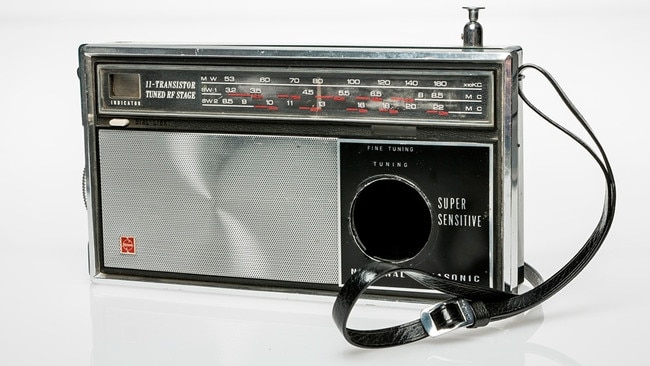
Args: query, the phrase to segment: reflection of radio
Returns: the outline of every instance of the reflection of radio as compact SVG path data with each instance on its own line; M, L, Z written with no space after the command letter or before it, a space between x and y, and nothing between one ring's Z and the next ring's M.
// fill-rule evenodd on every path
M335 292L357 269L373 261L394 262L457 281L513 292L522 279L521 133L518 122L515 74L521 59L521 48L482 48L479 29L468 30L463 48L216 47L129 45L87 45L80 47L80 69L86 150L86 192L90 223L90 256L92 277L156 282L185 283L308 292ZM421 296L426 292L410 279L398 275L379 282L376 293Z

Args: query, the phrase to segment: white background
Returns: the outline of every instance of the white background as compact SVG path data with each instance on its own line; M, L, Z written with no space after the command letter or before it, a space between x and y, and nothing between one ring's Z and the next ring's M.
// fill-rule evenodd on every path
M648 18L650 7L645 1L491 1L487 4L451 1L247 1L225 2L192 0L145 2L119 0L102 2L74 0L62 2L27 0L3 4L0 16L0 365L215 365L360 364L384 365L438 364L588 365L641 364L648 355L646 333L649 326L648 263L648 146L649 127ZM83 152L76 50L80 44L110 41L175 42L238 44L461 45L460 34L467 17L463 5L487 5L480 17L486 45L522 45L525 61L540 64L553 73L589 121L611 157L619 189L617 218L602 250L578 278L557 295L530 313L477 330L463 330L443 338L391 349L368 351L349 346L336 330L330 316L332 298L259 294L233 291L183 291L89 284L86 259L87 223L81 195ZM525 109L525 204L526 258L548 278L584 243L599 217L604 186L598 169L585 152ZM575 129L575 124L547 86L531 75L524 83L528 96L538 101L542 109ZM418 308L387 306L364 306L358 321L370 326L417 318Z

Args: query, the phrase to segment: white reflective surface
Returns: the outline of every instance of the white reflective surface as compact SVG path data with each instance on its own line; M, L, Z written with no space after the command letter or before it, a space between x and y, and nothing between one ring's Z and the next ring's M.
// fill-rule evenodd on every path
M5 5L0 16L0 112L0 365L281 365L298 364L439 365L586 365L643 364L648 355L644 333L650 328L647 261L650 256L646 232L650 182L646 96L650 78L645 70L648 4L640 1L566 2L553 1L532 5L492 0L481 14L485 45L522 45L525 62L536 62L552 72L585 115L610 154L619 189L618 215L603 249L579 277L556 296L529 313L476 330L461 330L443 337L392 349L362 350L346 344L330 318L332 298L225 291L188 291L91 284L87 274L86 223L81 194L83 151L76 50L79 44L119 40L267 44L457 45L467 14L454 1L434 6L428 1L410 1L386 10L386 4L336 1L328 6L296 1L236 3L184 2L133 3L122 0L99 4L77 0L61 3L32 0ZM547 278L571 257L595 226L602 204L603 183L595 164L572 143L524 109L526 258ZM376 327L418 318L420 306L362 305L352 325ZM531 74L525 79L527 95L540 103L541 108L571 127L575 125L546 86Z
M570 357L536 344L531 339L544 321L543 309L539 308L514 321L509 321L477 331L459 331L437 341L427 341L390 350L369 351L352 348L345 343L333 324L330 315L332 299L306 296L284 296L261 297L257 294L232 292L214 293L182 293L149 289L94 285L91 289L91 307L93 334L92 358L96 365L154 364L159 365L175 365L181 363L239 365L263 363L272 365L321 363L326 364L340 364L350 360L362 364L383 364L388 354L406 361L417 363L435 360L450 363L483 363L489 361L522 364L529 355L557 361ZM352 326L361 327L385 326L417 318L420 306L412 304L397 308L392 304L361 305ZM470 346L473 352L464 352Z

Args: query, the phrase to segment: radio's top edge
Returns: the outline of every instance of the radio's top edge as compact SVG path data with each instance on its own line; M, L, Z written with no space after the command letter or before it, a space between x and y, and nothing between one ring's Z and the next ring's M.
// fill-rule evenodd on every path
M86 57L122 55L126 56L181 57L198 58L209 57L258 58L285 58L326 59L341 58L350 60L393 59L405 60L410 59L418 60L435 59L461 59L470 58L476 60L501 60L507 58L509 54L521 52L521 47L517 46L497 47L492 48L488 47L418 47L354 46L285 46L225 45L156 44L118 43L110 44L85 44L80 46L80 55Z
M92 99L88 105L92 107L96 101L98 115L123 116L165 116L201 118L239 118L249 120L310 120L360 123L441 126L492 129L506 107L500 98L509 95L511 78L520 60L522 50L518 47L496 48L471 47L455 48L292 46L208 46L111 43L80 46L80 75L85 94ZM127 122L121 119L116 124L123 125Z

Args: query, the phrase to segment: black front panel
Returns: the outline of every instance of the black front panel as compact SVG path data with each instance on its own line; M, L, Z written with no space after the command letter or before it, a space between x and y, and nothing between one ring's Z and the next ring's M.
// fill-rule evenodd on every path
M341 256L342 260L341 277L343 282L362 266L373 261L390 261L417 268L454 280L491 287L493 274L493 146L481 143L436 143L381 141L345 141L340 143L341 169ZM420 288L409 279L391 278L378 283L379 287L404 288Z

